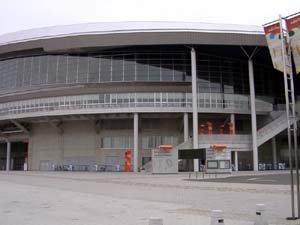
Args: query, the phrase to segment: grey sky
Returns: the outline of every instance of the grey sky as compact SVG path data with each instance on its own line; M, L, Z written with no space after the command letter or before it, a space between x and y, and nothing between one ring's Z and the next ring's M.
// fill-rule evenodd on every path
M300 0L0 0L0 7L1 11L0 18L0 34L21 30L48 26L92 22L117 21L194 21L224 23L245 24L260 25L278 18L279 13L285 16L300 11Z

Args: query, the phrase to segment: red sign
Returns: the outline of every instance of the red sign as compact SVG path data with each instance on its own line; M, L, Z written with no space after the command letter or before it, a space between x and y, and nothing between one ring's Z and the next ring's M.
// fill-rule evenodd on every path
M299 28L300 26L300 15L298 15L298 16L287 19L287 27L289 31L293 30L295 28Z
M280 33L280 23L277 23L264 27L265 34L267 34L271 33L276 34Z
M169 144L163 144L159 146L159 149L162 151L166 152L170 152L172 150L173 146Z

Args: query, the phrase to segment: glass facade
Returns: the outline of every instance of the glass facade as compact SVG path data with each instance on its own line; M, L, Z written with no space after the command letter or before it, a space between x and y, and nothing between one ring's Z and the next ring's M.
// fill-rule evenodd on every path
M25 89L32 87L46 85L72 84L93 83L120 82L143 81L154 81L181 82L190 80L190 63L185 53L175 53L171 54L157 53L125 53L115 55L112 53L103 55L84 55L80 56L64 55L46 55L12 59L0 61L0 90Z
M82 55L40 55L8 59L0 61L0 92L4 93L30 89L30 88L46 86L81 84L116 82L191 82L191 71L190 52L181 48L177 51L165 50L157 48L152 48L155 50L146 50L141 47L140 49L124 50L117 50L113 51L93 53ZM197 50L197 61L198 93L249 94L248 66L246 60L241 60L225 57L211 55L202 53L201 50ZM255 75L256 93L259 95L272 96L274 92L272 83L274 79L274 69L257 64L255 64Z
M110 149L120 149L133 148L133 137L131 136L107 136L101 138L101 148Z

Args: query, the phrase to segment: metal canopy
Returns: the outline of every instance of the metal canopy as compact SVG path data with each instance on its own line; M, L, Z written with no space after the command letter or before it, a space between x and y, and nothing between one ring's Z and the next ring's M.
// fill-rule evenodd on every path
M96 23L49 27L22 31L6 34L0 36L0 54L10 52L24 50L41 48L48 52L88 47L126 46L130 45L177 44L202 44L225 45L243 45L266 46L266 42L262 28L258 26L223 24L204 23L194 22L107 22L105 23Z

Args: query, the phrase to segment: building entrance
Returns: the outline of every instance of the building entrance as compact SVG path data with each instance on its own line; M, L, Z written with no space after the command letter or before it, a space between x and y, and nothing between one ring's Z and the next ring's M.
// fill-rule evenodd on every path
M194 171L194 159L198 159L199 161L199 170L200 172L203 168L205 164L206 160L206 149L187 149L183 150L180 150L178 151L179 167L178 166L179 172L183 172Z
M28 148L28 142L12 142L11 145L10 158L9 163L10 167L9 170L24 170L24 165L26 170L27 168ZM7 144L5 143L1 143L0 146L0 170L6 170L7 160Z

